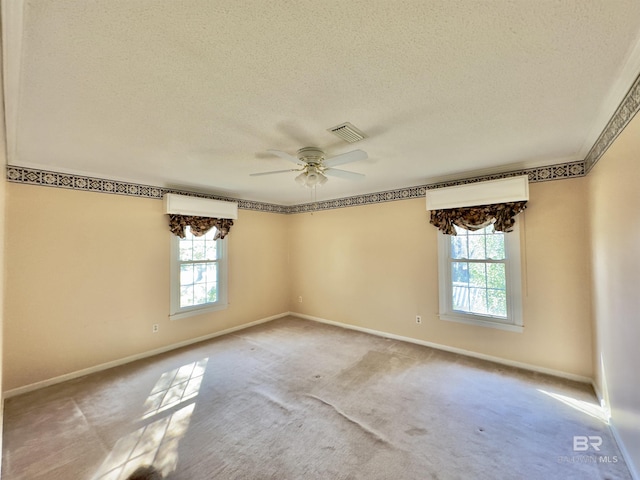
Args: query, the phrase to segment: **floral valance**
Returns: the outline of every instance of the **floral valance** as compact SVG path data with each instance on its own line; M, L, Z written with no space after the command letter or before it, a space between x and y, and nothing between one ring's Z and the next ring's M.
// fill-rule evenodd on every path
M222 219L206 217L178 215L179 214L169 214L169 224L171 232L181 238L185 238L185 228L189 225L191 233L195 236L202 236L212 228L215 227L217 230L214 240L223 239L228 234L233 223L233 219Z
M515 224L515 217L526 208L526 201L514 202L467 207L437 210L431 211L430 223L434 225L445 234L452 235L456 235L454 225L469 230L479 230L493 223L495 231L510 232Z

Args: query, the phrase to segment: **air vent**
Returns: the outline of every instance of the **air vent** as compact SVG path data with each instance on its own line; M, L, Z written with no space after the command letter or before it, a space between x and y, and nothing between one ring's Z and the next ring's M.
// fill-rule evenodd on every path
M348 122L346 122L335 127L328 129L328 131L334 134L349 143L354 143L368 137L364 133Z

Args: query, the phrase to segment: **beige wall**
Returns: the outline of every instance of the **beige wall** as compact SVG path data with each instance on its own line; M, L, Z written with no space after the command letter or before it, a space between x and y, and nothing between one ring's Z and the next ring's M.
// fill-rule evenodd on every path
M593 276L593 296L596 337L595 360L596 381L611 410L613 424L620 436L638 475L640 471L640 383L638 373L640 362L640 191L638 183L640 176L640 116L637 115L600 160L589 174Z
M4 97L0 104L0 460L2 455L3 423L4 402L3 375L4 315L4 300L5 278L5 206L6 184L6 154L7 150L6 145L6 136L4 102ZM2 75L0 75L0 91L4 91L4 80ZM3 36L0 29L0 52L4 51L1 39ZM0 462L0 478L1 476L1 460ZM2 54L0 54L0 61L2 61Z
M4 302L5 280L5 197L6 183L5 170L6 166L5 159L5 148L3 140L4 136L4 128L2 128L0 135L0 148L2 152L0 157L0 458L2 450L3 426L4 388L2 388L4 357L3 351L4 337ZM1 464L0 466L0 478L1 476ZM5 117L1 113L0 116Z
M3 369L4 307L5 271L4 266L5 262L5 197L6 183L5 170L6 166L5 157L4 132L4 127L1 127L0 140L0 234L0 452L2 452L3 413L4 401L4 390L2 387ZM4 114L0 111L0 117L4 118Z
M286 273L287 251L286 216L242 210L228 238L229 266L229 307L222 311L173 321L169 321L169 260L171 235L159 200L14 184L7 184L6 293L5 314L4 389L12 389L209 334L288 311L288 278ZM160 325L159 333L151 334L154 322Z
M439 320L438 314L437 230L429 224L424 199L409 200L295 215L291 217L291 278L290 307L292 311L356 326L408 337L585 377L592 377L592 353L589 252L587 240L586 178L531 184L529 207L520 219L522 223L524 311L525 332L517 333ZM416 314L423 315L423 325L415 325Z
M287 216L242 210L229 238L230 274L229 308L221 312L169 322L169 236L161 201L15 184L7 184L7 276L5 372L5 388L12 389L190 339L280 313L287 310L587 377L592 376L588 252L587 231L586 178L532 184L530 206L522 217L523 271L525 333L520 334L438 320L437 231L429 222L423 199L418 199ZM160 323L160 333L151 335L151 324ZM415 314L423 315L423 326L415 325Z
M229 238L230 273L229 308L223 311L169 322L169 235L161 201L15 184L7 184L7 289L5 331L5 389L13 389L219 331L290 310L330 320L427 341L582 376L592 376L588 256L588 242L580 241L586 234L586 179L531 184L530 206L522 218L525 333L520 334L438 320L437 238L421 199L287 216L242 210ZM160 333L151 334L151 324L160 323ZM415 325L415 314L423 315L423 326Z

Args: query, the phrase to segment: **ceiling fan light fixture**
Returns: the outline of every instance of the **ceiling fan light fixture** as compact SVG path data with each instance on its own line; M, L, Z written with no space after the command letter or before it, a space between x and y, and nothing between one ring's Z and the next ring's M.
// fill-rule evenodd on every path
M303 172L301 173L295 177L295 181L302 186L306 184L306 174L307 173Z
M313 188L318 185L323 185L328 181L328 177L323 174L322 170L315 166L310 166L304 174L305 175L304 184L305 185L310 188ZM296 177L296 181L298 181L298 177Z
M305 185L308 187L313 187L319 183L320 179L319 174L315 171L309 171L306 176Z

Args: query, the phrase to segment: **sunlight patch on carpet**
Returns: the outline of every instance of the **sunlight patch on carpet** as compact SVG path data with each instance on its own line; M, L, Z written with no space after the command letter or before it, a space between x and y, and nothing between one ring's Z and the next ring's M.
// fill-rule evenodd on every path
M181 439L187 432L196 401L180 406L194 399L199 393L209 357L163 373L158 380L144 403L144 412L141 421L158 418L121 438L117 441L108 457L104 461L93 478L97 480L123 480L138 468L144 466L152 466L165 476L175 471L178 460L178 447ZM173 413L168 414L168 409L174 409Z
M152 465L164 475L175 471L178 458L177 454L179 441L186 432L196 403L191 403L168 416L155 421L119 439L109 455L93 478L101 480L123 480L140 466Z
M538 391L567 405L580 412L588 415L599 420L605 424L609 423L608 415L602 407L594 403L576 399L568 396L551 392L541 389L537 389Z
M208 360L208 357L198 361L187 364L179 368L163 373L152 390L144 405L145 411L143 419L149 418L159 413L169 409L181 403L196 397L198 395Z

